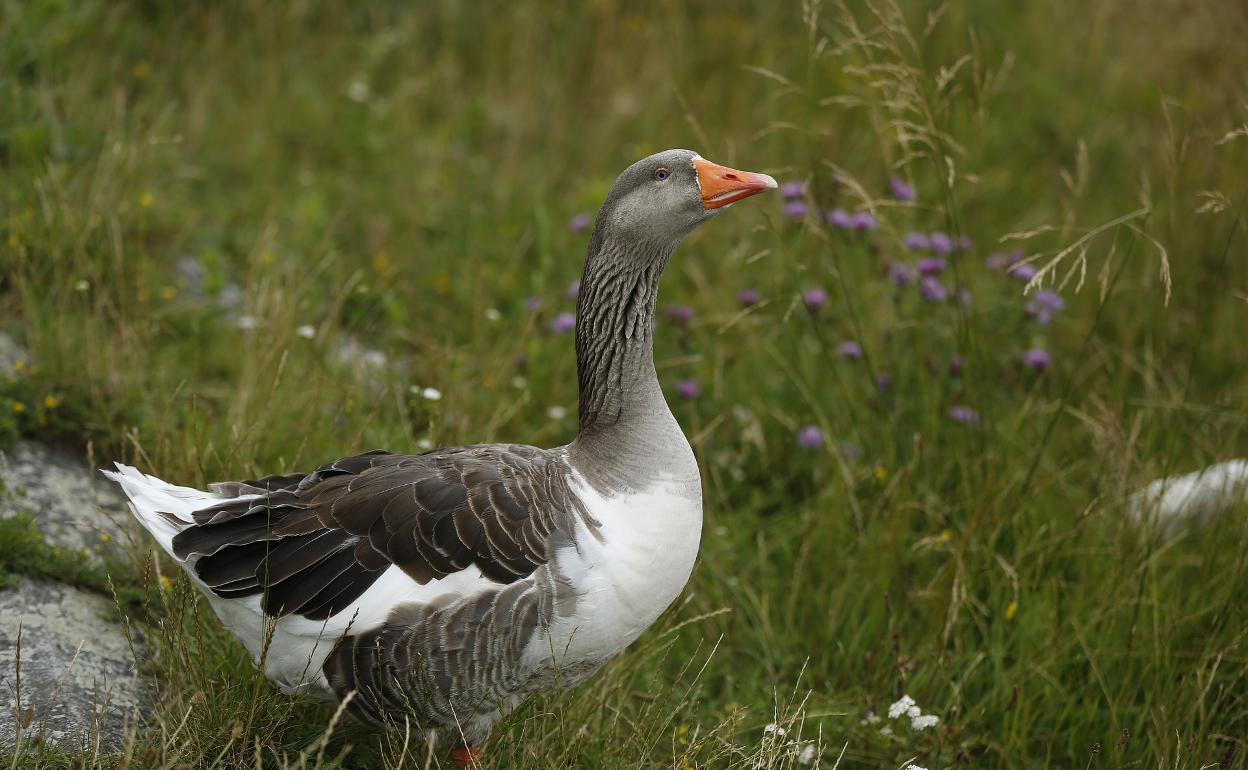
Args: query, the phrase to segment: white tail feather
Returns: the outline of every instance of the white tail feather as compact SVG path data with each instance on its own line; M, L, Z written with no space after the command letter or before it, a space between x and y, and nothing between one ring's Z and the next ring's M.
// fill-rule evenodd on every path
M223 498L213 493L170 484L156 477L144 474L133 467L117 463L117 471L103 470L104 475L118 483L129 499L131 509L136 518L156 539L167 553L173 555L172 539L181 531L192 524L192 513L218 502Z
M1152 521L1164 532L1171 532L1185 522L1207 520L1226 508L1248 502L1248 460L1238 459L1210 466L1186 475L1155 480L1130 498L1129 513L1139 522Z

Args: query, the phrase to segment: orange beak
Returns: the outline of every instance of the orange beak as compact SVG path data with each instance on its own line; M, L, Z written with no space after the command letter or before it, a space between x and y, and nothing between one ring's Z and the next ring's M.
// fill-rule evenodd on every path
M718 165L699 157L693 163L701 191L701 199L705 210L713 210L762 192L778 187L776 181L768 175L742 171Z

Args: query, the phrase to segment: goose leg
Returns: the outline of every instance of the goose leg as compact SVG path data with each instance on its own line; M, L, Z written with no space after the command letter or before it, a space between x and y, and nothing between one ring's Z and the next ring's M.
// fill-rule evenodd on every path
M481 763L483 755L483 748L479 746L457 746L450 751L451 758L457 770L480 770L483 766Z

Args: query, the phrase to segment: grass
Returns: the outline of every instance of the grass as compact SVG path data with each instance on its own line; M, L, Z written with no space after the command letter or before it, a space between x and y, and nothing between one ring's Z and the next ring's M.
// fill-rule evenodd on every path
M650 151L685 145L718 162L807 181L809 206L873 210L880 229L858 236L782 213L780 200L753 199L690 237L667 272L661 301L695 308L687 327L661 319L655 359L703 470L707 514L700 561L683 599L634 647L584 688L534 700L501 725L488 750L500 767L793 767L803 741L817 741L821 767L1248 767L1246 517L1230 515L1169 542L1142 535L1124 515L1124 497L1150 479L1248 453L1244 207L1248 161L1248 15L1232 4L1047 3L755 4L595 3L555 10L545 4L207 4L184 10L154 2L0 3L0 312L20 327L39 373L15 372L2 390L6 433L54 434L185 484L311 467L354 450L510 440L553 446L573 437L576 392L570 339L548 330L582 261L586 239L565 226L574 213L592 212L620 168ZM153 720L116 759L30 747L13 767L437 767L420 742L334 722L332 706L284 697L261 679L183 579L164 589L132 577L154 640L145 668L160 695ZM951 254L941 282L973 299L930 303L886 278L911 230L970 236L973 250ZM985 256L1018 247L1050 274L1066 305L1046 326L1024 314L1023 283L984 267ZM941 722L923 733L879 716L905 692ZM886 195L894 173L915 184L917 201L903 205ZM1054 364L1040 375L1019 363L1028 348L1050 351ZM812 424L828 438L821 449L797 447L794 434ZM382 352L370 366L343 365L343 350ZM835 347L849 338L863 345L863 360L842 360ZM818 286L831 298L811 313L800 295ZM974 408L978 424L952 421L952 406ZM697 399L675 395L681 378L700 382ZM755 287L763 301L743 310L735 295ZM146 558L137 548L132 574L156 575Z

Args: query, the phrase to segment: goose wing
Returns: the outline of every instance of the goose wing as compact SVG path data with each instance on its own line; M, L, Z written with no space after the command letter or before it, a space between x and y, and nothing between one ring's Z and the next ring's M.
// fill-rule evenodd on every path
M328 618L354 602L388 569L395 566L422 585L475 566L488 579L504 585L526 576L553 557L552 533L561 532L561 543L570 540L577 515L593 527L593 522L569 488L569 468L561 452L527 446L493 444L443 449L420 455L402 455L376 451L340 459L314 472L213 485L214 491L228 499L193 513L194 524L173 538L174 555L191 564L196 576L219 597L228 598L261 594L263 611L273 616L299 615L316 620Z

